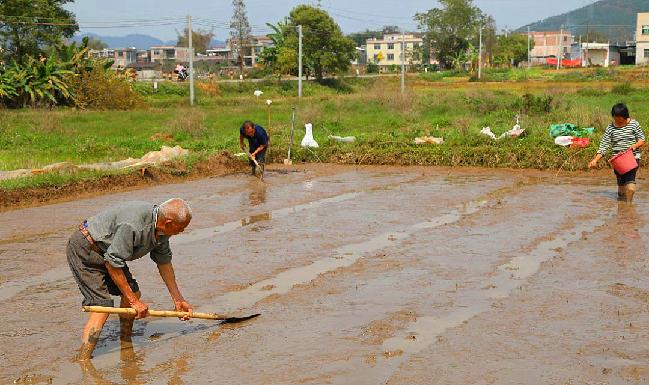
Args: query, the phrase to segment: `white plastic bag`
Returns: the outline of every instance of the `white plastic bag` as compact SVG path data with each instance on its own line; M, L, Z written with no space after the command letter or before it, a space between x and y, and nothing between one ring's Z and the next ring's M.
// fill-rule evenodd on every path
M319 148L319 147L318 143L314 140L313 133L313 128L311 123L306 123L305 126L306 132L304 137L301 142L301 146L303 147L314 148Z
M559 136L555 138L555 144L561 146L570 146L572 143L573 137L571 136Z
M355 141L357 139L353 136L348 136L344 137L333 135L329 135L329 138L335 141L340 142L347 143L351 143Z

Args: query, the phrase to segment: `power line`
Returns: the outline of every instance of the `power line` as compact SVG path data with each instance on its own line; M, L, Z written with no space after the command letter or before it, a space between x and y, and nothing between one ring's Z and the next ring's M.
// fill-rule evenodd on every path
M404 17L390 16L380 15L368 13L364 13L349 10L345 9L337 8L324 5L320 7L323 8L341 12L346 12L355 14L360 16L364 16L381 18L391 20L407 20L412 21L414 17Z

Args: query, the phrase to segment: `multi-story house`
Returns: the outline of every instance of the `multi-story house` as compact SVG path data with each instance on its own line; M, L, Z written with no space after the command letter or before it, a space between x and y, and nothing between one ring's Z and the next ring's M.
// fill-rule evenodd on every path
M149 49L149 56L152 63L164 62L165 61L180 62L184 63L189 62L189 57L190 55L188 47L166 46L154 46Z
M115 58L115 50L113 49L106 48L101 50L90 49L88 52L88 56L97 59L107 59L114 60Z
M225 44L230 51L234 61L238 63L239 59L239 49L241 49L243 53L243 58L244 66L249 67L255 67L259 61L259 55L265 48L273 46L273 41L266 36L251 36L249 42L244 42L241 48L234 39L229 39Z
M531 52L531 59L533 64L545 64L548 57L566 59L571 51L571 47L574 42L574 36L567 30L562 30L557 31L531 32L530 35L534 42L534 46Z
M118 68L126 68L130 64L137 62L137 56L138 50L132 46L131 48L115 49L114 52L114 62L113 67Z
M366 41L366 54L367 62L377 64L381 70L385 70L391 66L396 65L401 65L403 59L406 66L418 65L422 63L416 54L417 51L423 43L423 39L411 34L387 34L381 39L372 38ZM402 51L402 42L405 48ZM405 52L405 56L401 54Z
M636 40L636 65L645 65L649 64L649 13L637 13Z

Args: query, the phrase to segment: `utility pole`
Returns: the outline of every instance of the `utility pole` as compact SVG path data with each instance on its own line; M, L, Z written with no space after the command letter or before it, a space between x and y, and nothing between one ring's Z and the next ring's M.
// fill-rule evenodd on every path
M530 28L528 25L527 32L527 53L528 69L532 68L531 67L531 39Z
M482 71L482 35L483 27L481 26L479 30L479 46L478 75L478 79L481 79Z
M299 44L298 55L298 97L301 98L302 96L302 87L303 67L302 63L303 61L302 54L303 56L303 32L302 25L298 25Z
M194 68L193 64L194 58L193 39L192 20L191 15L187 15L188 27L188 32L189 66L189 76L190 98L190 105L193 106L194 104Z
M402 30L401 39L401 93L405 93L405 36L403 31Z
M584 58L583 54L582 43L582 36L580 33L579 38L579 48L580 62L580 66L584 67L583 66Z
M557 65L556 69L559 70L561 65L562 51L563 28L563 26L562 25L559 32L558 40L558 44L557 61Z
M590 46L590 31L589 26L590 20L588 24L587 24L586 43L586 51L584 52L582 65L583 65L583 62L589 63L588 56L590 54L589 50ZM591 13L592 11L592 6L591 8ZM589 66L588 63L587 66Z

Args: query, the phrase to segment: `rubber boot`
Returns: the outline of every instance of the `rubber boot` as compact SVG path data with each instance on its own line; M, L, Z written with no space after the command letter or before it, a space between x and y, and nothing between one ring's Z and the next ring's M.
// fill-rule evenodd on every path
M636 190L636 184L634 183L630 183L626 185L625 198L626 203L631 204Z

